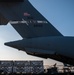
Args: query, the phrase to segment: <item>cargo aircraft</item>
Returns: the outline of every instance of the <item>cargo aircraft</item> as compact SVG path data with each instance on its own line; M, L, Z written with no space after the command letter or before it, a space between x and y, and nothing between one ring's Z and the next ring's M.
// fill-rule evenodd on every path
M63 36L49 21L45 19L45 17L36 10L28 0L6 0L8 1L4 0L1 0L0 3L0 25L7 25L8 22L12 25L17 32L21 35L23 39L15 41L5 43L5 45L15 48L19 50L22 50L26 52L26 53L31 55L40 57L45 58L51 58L62 62L65 63L69 64L74 65L74 37L68 36Z

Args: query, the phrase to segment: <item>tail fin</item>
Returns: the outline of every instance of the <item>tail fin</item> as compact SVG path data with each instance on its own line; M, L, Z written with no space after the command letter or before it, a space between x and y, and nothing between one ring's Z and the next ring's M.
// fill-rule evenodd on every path
M10 21L11 24L20 35L24 38L30 38L39 37L54 36L62 36L62 35L56 28L52 26L52 24L47 21L36 9L32 6L28 0L24 0L24 2L18 3L6 3L4 4L0 3L0 12L4 15L6 19Z

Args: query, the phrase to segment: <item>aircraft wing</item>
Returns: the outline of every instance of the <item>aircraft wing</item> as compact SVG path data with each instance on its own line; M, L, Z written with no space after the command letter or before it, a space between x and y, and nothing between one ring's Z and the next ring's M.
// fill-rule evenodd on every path
M32 38L39 37L54 36L62 36L62 34L49 22L34 8L28 0L24 0L24 2L16 2L18 3L14 2L2 3L0 3L0 12L4 17L7 21L8 23L8 20L11 24L20 35L24 38Z

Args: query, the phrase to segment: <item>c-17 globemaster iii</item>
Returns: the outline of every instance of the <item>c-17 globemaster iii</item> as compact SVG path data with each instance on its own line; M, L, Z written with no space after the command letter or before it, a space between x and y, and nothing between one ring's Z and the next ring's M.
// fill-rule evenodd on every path
M20 40L14 41L6 43L5 44L5 45L15 48L19 50L22 50L31 55L40 57L45 58L51 58L62 62L65 63L69 64L74 65L74 37L67 36L63 36L54 26L39 13L32 5L28 0L22 0L22 2L20 2L20 0L16 2L15 2L16 0L12 2L8 1L9 2L0 2L0 25L5 25L9 22L14 28L22 37L24 39Z

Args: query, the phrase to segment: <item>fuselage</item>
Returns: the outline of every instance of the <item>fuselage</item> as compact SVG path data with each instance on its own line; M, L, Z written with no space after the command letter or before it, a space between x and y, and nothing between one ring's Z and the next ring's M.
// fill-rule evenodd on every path
M46 58L52 57L49 55L53 55L53 57L54 59L57 55L57 59L58 58L61 60L65 60L66 61L70 59L69 63L70 62L73 60L74 60L74 37L66 37L60 36L56 36L54 37L42 37L36 38L24 39L12 42L6 43L5 44L12 47L26 51L25 50L26 48L30 48L30 51L37 53L40 52L42 54L46 55L47 57ZM66 58L67 59L64 58L65 56ZM32 50L35 49L37 50ZM65 59L62 59L63 58Z
M55 37L43 37L37 38L27 39L23 39L21 42L22 45L21 46L29 48L34 48L38 49L49 50L50 52L50 50L54 51L58 54L59 54L73 58L74 58L74 37L63 37L57 36Z

